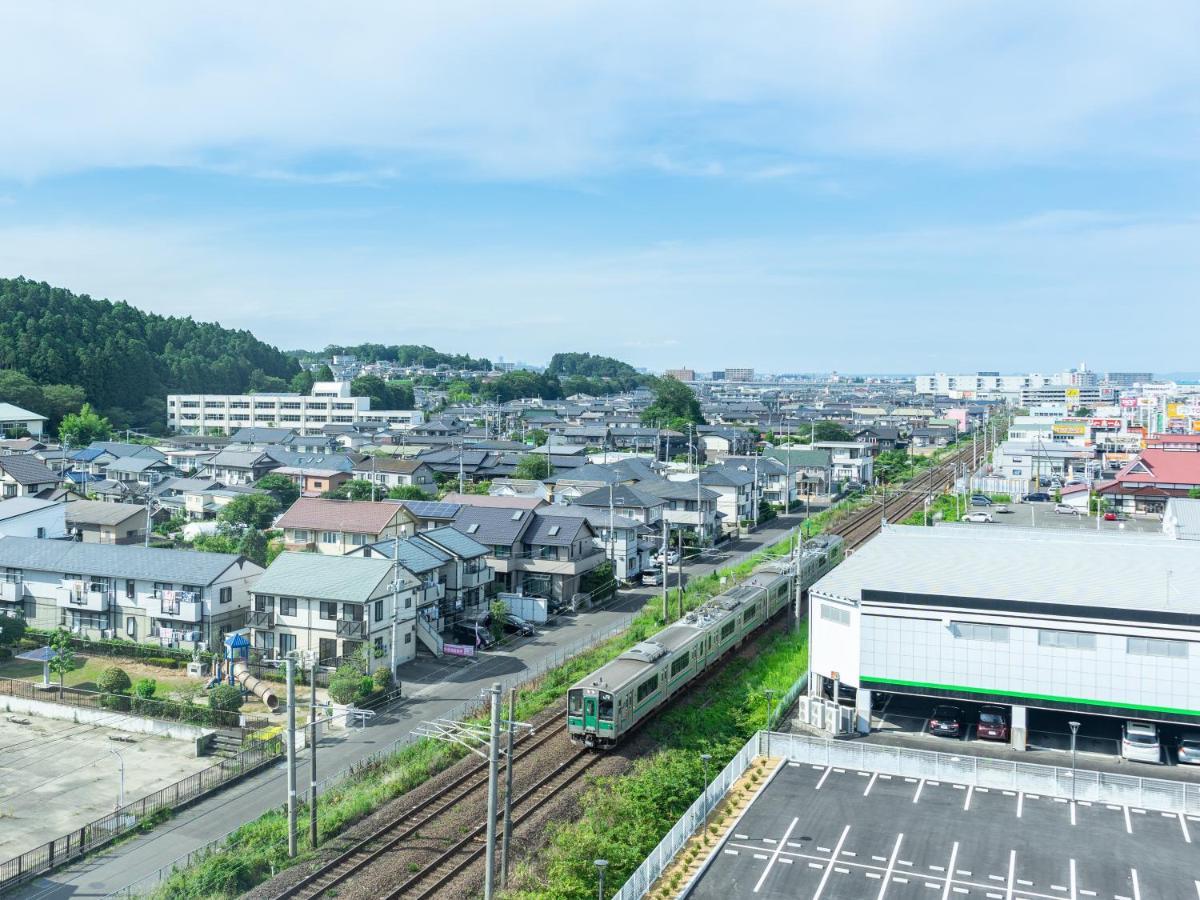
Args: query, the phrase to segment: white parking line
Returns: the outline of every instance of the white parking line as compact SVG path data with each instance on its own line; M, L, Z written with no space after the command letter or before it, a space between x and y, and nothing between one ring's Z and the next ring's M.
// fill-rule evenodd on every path
M1078 895L1077 890L1077 885L1076 862L1072 857L1069 861L1069 880L1070 896L1071 900L1077 900Z
M1122 806L1127 834L1132 834L1131 820L1128 806Z
M1196 889L1198 898L1200 898L1200 880L1199 880L1194 881Z
M972 786L968 786L963 808L964 811L969 811L971 801L973 793L973 784Z
M913 798L913 803L917 803L919 800L921 792L925 783L924 779L922 779L918 782L918 786Z
M878 773L876 773L871 776L870 780L865 789L863 795L864 797L868 796L878 777Z
M951 891L954 879L955 863L959 847L959 842L955 841L952 846L952 850L947 870L947 876L945 882L945 888L942 895L943 900L947 900Z
M1072 826L1076 826L1076 806L1073 802L1069 804L1070 812L1070 822Z
M898 835L886 870L876 900L883 900L888 885L891 880L903 837L903 832Z
M1179 823L1184 836L1185 842L1190 844L1192 842L1185 818L1181 812L1178 816Z
M817 889L811 900L819 900L833 870L833 860L836 860L841 850L850 829L849 824L844 828L831 856L831 860L828 866L826 867ZM756 886L755 891L759 889Z
M815 790L820 790L825 781L831 772L833 767L827 767L818 782L814 789Z
M1012 900L1015 886L1015 877L1016 855L1015 850L1011 850L1010 854L1009 869L1007 883L1006 900Z
M754 893L757 893L766 879L774 864L778 858L783 846L787 841L798 822L798 817L794 817L787 829L780 843L776 845L768 863L754 888Z
M1022 816L1024 793L1019 791L1017 795L1018 799L1016 813L1017 817L1021 818Z
M1141 900L1140 889L1137 872L1137 869L1131 868L1131 874L1133 893L1133 900Z

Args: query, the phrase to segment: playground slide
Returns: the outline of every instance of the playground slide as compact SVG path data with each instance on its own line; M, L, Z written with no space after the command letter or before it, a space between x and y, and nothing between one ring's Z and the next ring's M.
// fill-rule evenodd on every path
M232 669L234 678L242 687L259 697L267 706L271 710L275 710L279 703L278 698L273 691L272 685L252 675L244 662L234 661Z

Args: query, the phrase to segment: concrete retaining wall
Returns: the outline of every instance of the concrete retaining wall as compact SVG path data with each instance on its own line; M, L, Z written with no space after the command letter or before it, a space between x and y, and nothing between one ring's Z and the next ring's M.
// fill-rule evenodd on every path
M0 703L7 712L102 726L133 733L161 736L176 740L192 742L196 757L204 755L215 731L190 724L164 721L111 711L76 707L3 695L0 699Z

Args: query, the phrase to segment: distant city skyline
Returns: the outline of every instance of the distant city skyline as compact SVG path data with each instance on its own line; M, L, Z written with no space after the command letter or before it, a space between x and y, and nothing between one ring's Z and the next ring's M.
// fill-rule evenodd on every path
M591 351L653 369L743 366L771 372L945 372L989 369L1046 371L1047 359L1086 357L1099 370L1195 370L1200 286L1200 144L1195 126L1200 85L1200 7L1193 3L940 3L851 2L832 6L530 3L504 9L381 5L337 10L266 4L234 9L120 4L9 8L0 17L7 40L0 112L11 125L0 148L0 276L22 276L152 310L239 326L286 350L356 342L419 343L482 357L547 361L555 351Z

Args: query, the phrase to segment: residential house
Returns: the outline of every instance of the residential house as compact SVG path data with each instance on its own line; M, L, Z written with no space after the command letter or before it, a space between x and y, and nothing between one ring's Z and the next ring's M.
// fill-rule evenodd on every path
M722 459L719 465L749 474L756 483L758 503L769 502L781 511L785 510L785 502L789 505L797 500L796 478L792 477L789 484L789 469L785 463L764 454L763 456L729 456Z
M64 514L65 503L26 496L0 501L0 537L10 536L47 539L60 539L66 537L67 532Z
M510 509L535 509L546 504L544 500L537 496L514 496L483 494L473 494L450 492L443 497L443 502L464 506L475 506Z
M0 433L6 438L19 438L27 435L36 438L41 437L46 417L5 402L0 404Z
M705 466L699 473L700 484L706 489L716 493L717 510L723 516L721 526L725 534L738 533L743 522L753 523L757 507L756 492L757 479L752 472L719 465ZM688 479L675 481L681 484L694 483L696 475Z
M436 556L449 558L444 569L445 579L443 595L439 602L436 621L430 615L430 622L439 630L443 630L462 618L478 615L486 611L495 576L489 557L490 547L474 536L454 527L444 526L419 532L412 540L417 547Z
M611 507L618 514L654 528L661 522L666 501L662 498L644 491L639 485L613 484L608 486L600 487L573 500L573 505L590 508L598 508L607 512Z
M551 496L550 488L543 482L534 480L522 479L503 478L493 480L489 489L489 495L496 497L536 500L542 503L549 503Z
M180 648L219 647L225 634L245 626L251 588L263 569L252 562L232 554L10 537L0 538L0 610L23 615L30 624L40 628L66 627L76 634L93 639L111 637Z
M754 445L754 436L748 429L725 426L701 425L697 427L699 441L707 459L711 454L724 454L739 455L749 453Z
M914 427L911 432L911 442L914 449L936 448L945 447L956 438L956 430L949 426L943 426L931 425L927 427Z
M200 477L214 479L228 485L251 485L283 464L266 451L226 448L217 453L201 465L199 472Z
M393 538L406 536L412 529L412 520L400 504L381 502L340 500L301 497L276 522L276 527L283 529L285 548L289 550L316 550L319 554L341 556L356 548Z
M334 469L318 468L310 468L294 466L281 466L271 472L288 478L298 486L303 497L319 497L326 492L333 491L352 478L351 473Z
M500 591L529 594L565 602L578 592L583 574L603 562L605 555L594 547L592 528L581 518L557 518L530 510L463 506L455 518L453 527L489 549L488 563L494 571L494 580Z
M249 621L253 649L265 659L278 659L293 651L315 651L322 666L333 666L365 649L365 663L369 671L381 664L392 669L415 656L416 594L422 583L418 577L387 559L286 552L276 558L255 585Z
M147 507L135 504L89 500L77 500L66 505L65 521L68 532L77 540L85 543L106 544L139 544L144 542L146 534Z
M781 462L795 484L797 500L803 497L809 500L828 497L833 483L832 470L832 454L827 450L800 449L789 447L771 448L765 451L764 456Z
M906 448L908 441L897 426L875 424L855 431L852 436L856 442L867 446L872 456L877 456L882 452Z
M404 459L382 456L371 456L353 465L352 474L354 479L374 481L381 489L381 496L393 488L406 486L415 487L432 496L438 492L434 470L426 463L415 459Z
M847 482L857 482L861 484L870 484L873 480L873 456L869 445L851 441L823 441L812 444L813 449L829 451L831 460L831 482L835 485Z
M387 501L394 503L404 509L406 516L412 524L407 528L406 533L417 533L434 528L450 525L461 508L460 504L438 501Z
M587 521L593 531L593 542L613 564L614 578L626 582L635 581L649 565L650 555L661 546L661 540L654 530L635 519L596 507L573 505L557 505L545 512L560 517L580 517Z
M167 456L155 448L147 445L110 441L95 441L87 447L77 450L71 457L76 471L85 472L92 476L99 478L109 477L106 473L109 465L119 459L133 457L165 461Z
M34 457L29 455L0 456L0 498L5 499L20 496L35 496L43 492L53 491L60 481L59 476Z
M453 581L457 586L465 581L460 570L462 564L458 557L416 537L387 541L354 549L348 556L397 560L402 567L420 580L421 584L415 591L416 621L416 637L435 657L443 655L443 641L439 634L446 626L447 618L443 605L447 594L447 585ZM486 555L486 548L480 548L481 555Z
M1109 502L1112 508L1129 514L1140 513L1164 514L1169 500L1188 497L1191 490L1200 489L1200 453L1196 449L1184 450L1147 447L1136 460L1128 464L1119 471L1112 482L1097 488L1097 493Z
M135 485L145 488L180 474L178 470L171 466L164 456L155 451L156 455L132 455L120 457L109 462L104 471L105 478L131 485Z
M717 492L696 483L694 478L689 482L678 482L666 480L643 481L636 484L639 490L663 500L662 516L671 530L684 530L692 533L692 540L701 545L713 542L722 535L721 520L726 516L718 510L717 502L718 496Z

